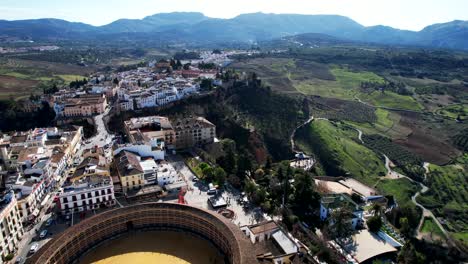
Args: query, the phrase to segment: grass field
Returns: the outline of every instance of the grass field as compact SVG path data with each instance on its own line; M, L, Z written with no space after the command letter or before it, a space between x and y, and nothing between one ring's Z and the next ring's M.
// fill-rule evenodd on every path
M466 240L466 234L468 231L468 154L465 155L457 159L453 164L445 166L430 165L430 172L428 176L428 183L430 190L419 197L418 196L418 201L426 207L433 210L436 215L445 218L448 222L449 230L454 233L458 233L459 237L463 238L463 232Z
M311 95L316 95L329 98L333 98L349 100L355 100L355 95L362 100L377 106L413 110L420 110L424 108L414 99L410 96L401 95L388 91L384 93L379 92L363 93L360 88L362 82L384 83L386 81L382 77L372 72L366 71L355 72L350 70L346 67L340 67L335 65L331 66L314 62L301 60L269 58L262 58L243 63L237 63L232 67L245 71L254 71L269 85L275 90L283 92L291 92L296 90L304 94Z
M461 120L468 120L468 104L457 104L455 105L450 105L442 108L437 111L437 113L446 117L453 119L459 118Z
M383 93L379 91L375 91L369 94L365 93L361 93L357 96L362 100L368 102L376 106L382 107L386 107L390 108L411 110L418 111L424 109L415 99L410 96L401 95L393 92L387 91Z
M371 72L352 72L345 68L333 67L330 71L335 78L335 80L314 78L307 78L305 77L299 78L299 76L292 80L296 89L304 94L317 95L325 97L354 100L354 97L358 92L361 82L369 81L370 82L384 82L383 78Z
M399 179L384 179L379 182L376 187L378 190L387 195L393 195L399 205L401 206L405 204L409 204L414 205L411 201L411 197L421 188L418 185L409 180L405 178Z
M424 220L423 224L420 231L424 233L428 233L439 237L443 239L444 235L442 231L439 227L434 221L433 218L429 217L425 217Z
M357 137L357 132L344 126L343 124L335 124L325 120L317 120L312 122L305 132L300 133L296 140L299 146L307 153L313 153L317 154L321 157L325 157L322 163L329 163L329 166L338 166L342 171L347 172L352 176L361 181L367 184L374 184L378 179L380 175L385 175L385 170L383 162L378 155L355 140Z
M85 76L69 74L59 74L54 76L57 77L63 80L64 82L69 83L73 81L80 80L84 80L82 79L87 78Z
M380 134L387 137L392 138L399 138L407 136L409 132L401 128L398 124L400 120L400 116L397 113L388 111L380 108L377 108L375 111L377 118L376 122L372 123L366 122L368 123L348 122L347 123L361 130L365 134L371 135L372 134Z

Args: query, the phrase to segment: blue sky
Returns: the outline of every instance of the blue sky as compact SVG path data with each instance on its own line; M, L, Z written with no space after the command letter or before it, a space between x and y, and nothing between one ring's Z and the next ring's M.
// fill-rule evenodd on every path
M366 26L381 24L403 29L419 30L430 24L451 21L457 19L468 20L468 0L228 0L94 0L0 0L0 19L14 20L19 19L42 18L59 18L71 21L77 21L95 25L103 25L120 18L140 18L157 13L179 11L194 11L201 12L210 17L225 18L230 18L242 13L262 12L269 13L329 14L337 14L347 16Z

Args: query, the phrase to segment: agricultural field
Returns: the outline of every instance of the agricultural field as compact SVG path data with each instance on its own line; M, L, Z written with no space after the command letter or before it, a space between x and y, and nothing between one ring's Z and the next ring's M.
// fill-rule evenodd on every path
M379 176L384 176L386 173L383 161L376 153L357 142L357 132L341 123L334 123L324 120L315 120L309 126L298 131L296 139L298 146L308 154L315 154L329 176L352 176L361 181L372 186L379 178Z
M364 133L363 138L364 144L378 153L382 153L386 155L396 166L404 172L404 174L413 179L419 181L423 181L423 176L425 172L423 166L422 168L423 163L422 159L418 156L391 141L390 139L384 137L377 134L371 135L365 135Z
M376 91L368 93L361 91L360 87L362 82L380 83L384 84L386 82L384 78L370 71L354 71L345 66L323 64L311 61L297 59L275 58L256 58L256 59L234 63L231 67L242 72L251 72L255 71L273 90L285 93L290 93L299 92L306 95L311 95L346 100L355 100L358 98L368 103L379 107L383 107L412 110L418 111L424 108L412 97L388 91L384 93Z
M400 113L401 117L399 125L406 127L411 130L411 134L404 138L395 139L395 142L422 157L423 160L432 163L442 165L461 155L463 153L455 147L451 138L465 128L468 124L465 123L459 124L451 120L444 119L428 114L404 113Z
M29 96L32 94L41 94L44 88L50 88L54 83L58 85L67 85L72 81L85 78L88 73L93 71L93 69L79 66L49 62L34 61L0 58L0 100L6 100L12 98L18 100Z
M429 172L427 180L427 184L430 190L418 197L418 201L437 215L447 220L447 224L448 230L454 233L468 233L468 154L465 155L455 160L452 164L444 166L439 166L431 164L429 168Z
M383 92L375 91L371 93L361 93L357 96L362 100L376 106L394 109L404 109L408 110L419 111L423 109L423 108L413 97L405 95L401 95L393 92L387 91Z
M375 108L360 103L355 101L349 101L345 100L321 97L313 97L308 99L310 110L314 117L321 118L326 118L332 120L344 120L350 122L370 123L369 124L376 122L378 117L375 113Z
M441 115L448 118L455 119L461 121L468 121L468 104L454 104L442 108L438 110L437 109L437 114Z
M29 80L17 78L10 76L4 75L0 75L0 100L7 100L11 98L19 99L22 97L28 97L31 93L35 93L40 92L37 88L39 81L33 80Z
M399 113L378 108L374 110L377 118L375 122L346 122L349 124L361 130L365 134L371 135L374 134L378 134L390 138L403 138L407 136L411 133L411 130L401 126L399 126L400 117Z

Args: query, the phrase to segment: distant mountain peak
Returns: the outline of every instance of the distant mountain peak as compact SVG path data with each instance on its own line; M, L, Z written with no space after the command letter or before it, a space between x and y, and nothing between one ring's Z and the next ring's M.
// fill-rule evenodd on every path
M371 42L386 44L401 44L460 49L468 50L468 21L455 20L451 22L431 25L418 32L398 29L381 25L366 27L347 17L339 15L274 14L261 12L242 14L230 19L210 18L199 12L173 12L171 13L159 13L140 19L119 19L107 25L96 27L87 24L70 22L64 20L48 18L44 19L10 21L0 20L0 35L7 36L37 39L64 39L97 38L104 35L112 34L115 38L130 33L141 34L156 33L163 39L169 40L173 39L189 41L212 42L224 42L228 41L241 42L252 42L266 40L307 33L323 34L342 39L346 39L354 41ZM304 38L319 37L320 35L309 35ZM319 39L326 39L322 35Z

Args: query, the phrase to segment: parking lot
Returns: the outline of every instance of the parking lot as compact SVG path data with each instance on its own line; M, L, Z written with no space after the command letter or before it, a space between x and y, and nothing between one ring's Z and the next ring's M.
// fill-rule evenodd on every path
M218 190L218 195L221 195L228 204L226 208L234 212L234 217L231 221L239 226L254 224L260 222L265 218L260 208L253 207L247 203L243 203L244 196L237 190L228 184L225 187ZM193 206L214 211L218 211L212 208L208 202L208 198L211 196L207 194L208 188L208 183L196 180L194 181L195 176L185 163L181 157L177 155L172 155L167 157L167 159L184 177L188 185L188 190L185 196L185 200L187 204ZM171 202L177 202L177 200L167 200Z

